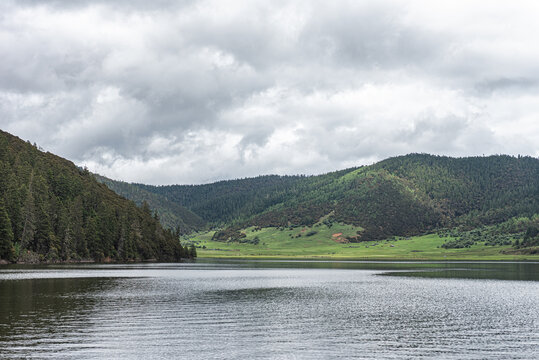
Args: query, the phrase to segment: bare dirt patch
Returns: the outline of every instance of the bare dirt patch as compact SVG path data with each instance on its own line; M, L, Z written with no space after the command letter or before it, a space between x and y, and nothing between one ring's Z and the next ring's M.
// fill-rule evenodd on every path
M343 235L342 231L341 233L336 233L332 235L332 238L335 242L340 243L349 243L349 240L341 235Z

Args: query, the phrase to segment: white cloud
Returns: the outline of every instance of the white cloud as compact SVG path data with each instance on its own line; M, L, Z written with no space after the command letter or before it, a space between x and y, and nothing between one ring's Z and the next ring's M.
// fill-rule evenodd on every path
M295 2L235 1L76 1L5 1L0 3L0 127L77 163L114 178L158 184L207 182L219 179L269 174L317 173L371 162L390 156L418 151L459 156L498 153L539 155L539 52L535 37L539 30L536 2L520 2L518 6L500 1L462 1L441 3L429 1L299 1Z

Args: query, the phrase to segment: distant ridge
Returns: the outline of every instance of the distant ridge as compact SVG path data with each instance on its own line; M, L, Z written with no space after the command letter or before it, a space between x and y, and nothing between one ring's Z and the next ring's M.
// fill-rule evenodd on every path
M439 228L465 225L470 227L500 223L514 217L524 216L529 217L539 213L539 159L527 156L517 157L502 155L456 158L423 154L410 154L383 160L373 165L347 169L316 176L262 176L251 178L216 182L212 184L157 186L137 184L122 184L132 193L142 192L146 196L153 194L160 199L166 199L167 211L182 216L172 209L172 205L185 207L211 225L241 227L252 225L264 227L272 226L311 225L326 215L334 221L361 226L366 230L357 238L363 240L380 239L395 235L412 235ZM130 197L127 191L123 191L124 196Z
M158 214L160 220L163 226L172 229L178 229L178 232L182 234L203 229L207 222L195 214L178 203L168 200L165 196L148 191L142 185L136 184L132 184L120 181L116 181L94 173L95 178L115 192L133 201L141 207L145 201L151 209Z

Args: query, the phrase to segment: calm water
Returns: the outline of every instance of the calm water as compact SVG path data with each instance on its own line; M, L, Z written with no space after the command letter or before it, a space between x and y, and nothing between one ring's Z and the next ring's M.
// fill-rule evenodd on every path
M99 265L43 267L0 267L0 358L113 358L154 359L166 358L205 359L310 359L361 358L539 359L539 263L381 263L229 261L215 262L208 261L191 264Z

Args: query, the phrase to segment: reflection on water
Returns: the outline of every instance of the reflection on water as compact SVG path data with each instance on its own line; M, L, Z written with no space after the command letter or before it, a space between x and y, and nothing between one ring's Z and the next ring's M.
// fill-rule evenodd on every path
M469 262L413 261L390 262L360 261L314 261L260 260L255 261L237 260L204 260L198 261L202 264L216 266L221 266L225 264L246 268L306 268L383 270L382 275L410 276L417 277L448 278L487 279L512 280L539 280L539 262Z
M0 358L134 358L138 359L181 358L219 359L228 358L306 358L447 358L530 359L539 357L539 281L501 281L497 279L537 280L537 263L379 263L239 261L206 261L187 264L103 265L40 267L6 267L0 269ZM406 276L377 276L386 273Z

